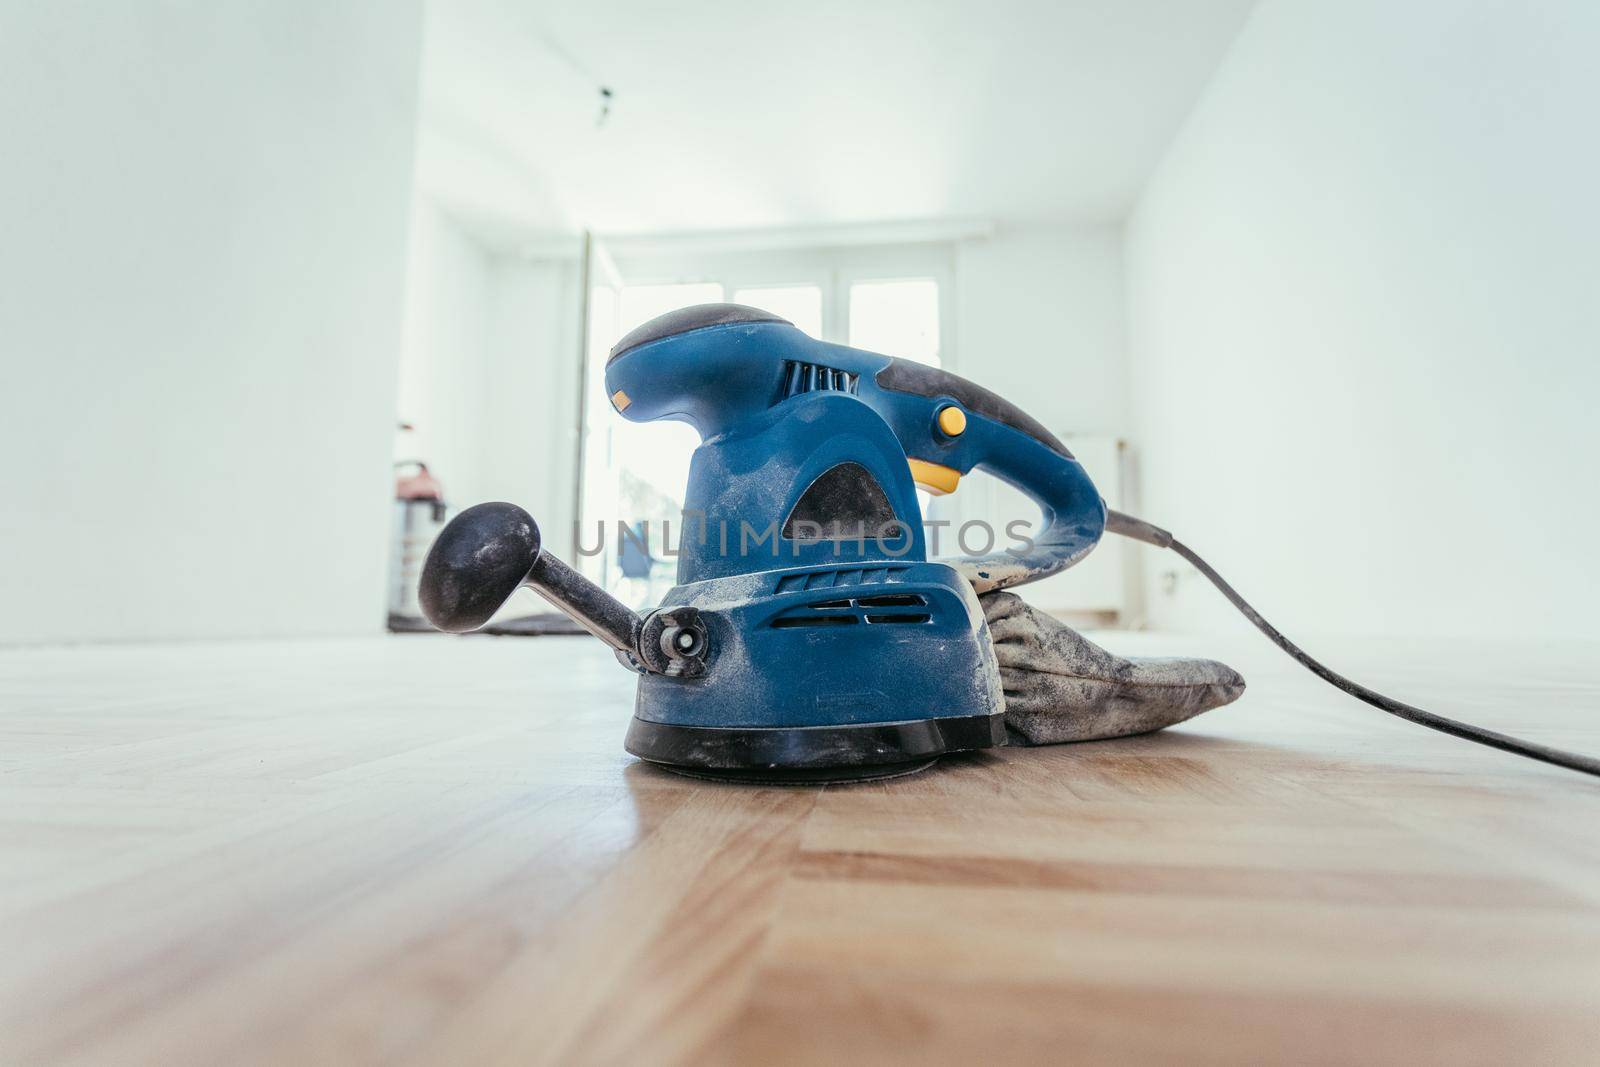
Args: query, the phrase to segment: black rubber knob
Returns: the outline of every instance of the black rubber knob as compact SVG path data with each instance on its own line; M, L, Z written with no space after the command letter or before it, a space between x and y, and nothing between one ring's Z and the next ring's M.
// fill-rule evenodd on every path
M525 579L540 556L541 540L537 524L525 510L507 502L477 504L459 513L438 535L425 562L418 589L421 607L428 621L439 630L456 633L470 632L486 624Z

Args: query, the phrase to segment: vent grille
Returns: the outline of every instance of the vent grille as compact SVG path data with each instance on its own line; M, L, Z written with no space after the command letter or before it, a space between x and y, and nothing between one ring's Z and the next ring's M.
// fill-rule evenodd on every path
M858 375L819 364L786 360L779 400L783 400L806 393L822 391L839 392L855 395L858 389Z
M786 574L780 577L775 588L776 594L823 588L847 587L865 584L888 583L904 580L902 575L911 568L905 566L870 566L858 568L850 568Z
M857 625L911 625L932 622L932 617L926 597L920 594L908 593L865 596L846 599L820 600L786 610L771 620L771 628L828 628Z

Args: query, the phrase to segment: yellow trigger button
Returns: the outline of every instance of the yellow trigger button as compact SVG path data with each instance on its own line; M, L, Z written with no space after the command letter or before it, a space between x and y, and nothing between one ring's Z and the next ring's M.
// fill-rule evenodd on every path
M614 409L620 413L624 411L631 403L631 399L623 390L619 389L610 398Z
M955 469L913 458L907 458L914 482L921 488L935 496L946 495L956 490L961 474Z
M967 419L963 410L955 405L948 405L939 410L937 417L937 424L941 432L950 437L957 437L963 433L967 424Z

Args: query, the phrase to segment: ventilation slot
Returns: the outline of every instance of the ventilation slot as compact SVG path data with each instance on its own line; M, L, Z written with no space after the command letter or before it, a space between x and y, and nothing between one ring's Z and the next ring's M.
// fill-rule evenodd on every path
M770 621L773 628L829 627L854 624L860 622L877 625L902 625L932 622L932 614L927 611L885 611L894 608L927 608L927 598L919 593L901 594L883 594L856 598L815 601L789 609Z
M779 400L787 399L801 394L821 391L857 394L858 375L822 365L797 361L786 361Z
M919 606L926 604L926 598L918 594L891 594L858 598L857 604L864 608Z
M901 581L903 575L909 568L905 566L878 566L874 567L794 573L782 575L776 584L775 593L785 593L804 590Z
M838 615L793 616L784 616L773 620L771 624L773 628L795 628L826 627L857 624L858 620L854 614L840 614Z

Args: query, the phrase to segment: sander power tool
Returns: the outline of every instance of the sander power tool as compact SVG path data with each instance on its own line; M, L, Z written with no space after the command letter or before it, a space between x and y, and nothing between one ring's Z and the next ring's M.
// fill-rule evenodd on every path
M921 769L944 754L1006 745L1005 694L980 595L1048 577L1082 559L1108 530L1174 552L1197 569L1272 642L1333 686L1385 712L1456 737L1600 777L1600 760L1446 718L1369 689L1319 663L1270 624L1199 555L1161 527L1107 508L1083 468L1053 433L1003 398L942 369L813 339L775 314L739 305L711 303L668 313L632 331L612 349L604 382L614 410L632 421L679 420L700 432L685 495L677 585L643 617L542 549L536 522L509 503L481 504L461 512L438 536L423 567L418 598L426 618L439 629L461 633L483 627L519 586L528 585L614 648L621 663L640 674L627 751L686 774L743 780L830 781L891 776ZM988 555L929 560L917 490L948 493L975 467L1010 483L1039 505L1043 524L1008 523L1008 547Z
M482 627L520 585L527 584L615 649L623 664L640 674L635 713L624 745L633 755L683 771L715 777L821 779L886 776L919 769L942 754L1005 744L1004 695L977 594L1040 579L1072 565L1092 550L1106 527L1106 506L1080 464L1053 434L1008 401L954 374L910 361L816 340L774 314L736 304L684 308L643 324L614 346L605 369L605 387L615 411L631 421L680 420L700 433L685 494L677 582L658 607L641 616L541 548L538 526L524 510L509 503L481 504L463 511L441 532L426 561L418 593L427 618L439 629L460 633ZM976 466L1014 485L1038 503L1042 524L1014 523L1006 548L988 555L930 561L916 487L944 494Z

